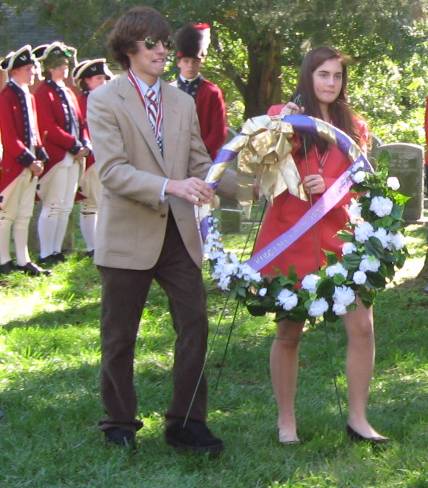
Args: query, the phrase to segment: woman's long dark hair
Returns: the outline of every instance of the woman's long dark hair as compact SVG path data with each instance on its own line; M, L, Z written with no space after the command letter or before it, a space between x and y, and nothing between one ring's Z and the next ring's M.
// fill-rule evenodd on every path
M333 48L327 47L319 47L308 52L304 58L301 67L299 79L296 90L293 96L295 100L300 95L301 104L304 106L304 114L320 118L322 118L320 107L314 91L313 82L313 72L326 61L332 59L338 59L342 66L342 88L337 98L333 103L329 105L329 113L332 124L346 133L359 144L360 138L355 126L355 115L348 103L347 88L348 77L347 72L346 60L343 54ZM327 148L327 142L316 136L305 135L306 148L307 151L314 143L322 154ZM299 151L303 154L305 147Z

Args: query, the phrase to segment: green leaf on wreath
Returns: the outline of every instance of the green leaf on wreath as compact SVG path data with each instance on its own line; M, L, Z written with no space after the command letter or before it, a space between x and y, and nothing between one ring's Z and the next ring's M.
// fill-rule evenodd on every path
M361 261L361 257L357 254L355 253L351 253L345 255L342 260L342 263L345 268L350 271L354 271L358 269Z
M366 273L367 277L367 280L370 285L375 288L384 288L386 284L386 280L385 279L380 273L376 272L367 271Z
M399 193L394 193L394 197L393 198L395 203L401 206L403 206L413 197Z
M333 295L335 287L335 283L333 279L329 277L321 280L320 281L317 287L317 297L321 298L322 297L328 299ZM310 299L309 301L309 305L311 303Z
M267 313L267 309L264 307L260 305L253 305L247 304L247 308L250 314L254 316L262 316L266 314Z
M395 219L399 220L402 218L404 210L404 206L400 205L394 204L390 215L392 217Z
M327 250L323 250L327 260L327 265L330 266L335 264L338 262L338 258L336 254L333 252Z
M367 254L372 255L379 259L383 257L384 253L384 249L379 239L373 236L371 236L364 244Z
M376 295L376 290L365 288L367 287L359 287L358 290L358 294L361 300L366 307L370 307L374 302Z
M354 236L352 233L345 231L341 231L337 233L337 234L340 239L345 242L352 242L354 238Z
M381 174L387 172L389 169L391 158L390 154L385 150L382 150L377 157L375 166L376 168L376 172Z

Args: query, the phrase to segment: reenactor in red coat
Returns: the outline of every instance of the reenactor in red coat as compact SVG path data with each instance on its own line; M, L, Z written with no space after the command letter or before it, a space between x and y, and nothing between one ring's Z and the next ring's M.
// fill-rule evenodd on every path
M80 179L78 198L80 201L80 229L86 245L87 250L86 254L92 257L94 253L95 243L95 232L97 217L97 213L101 191L101 185L94 164L95 161L92 152L86 159L86 165L85 170ZM104 84L114 76L107 66L106 59L102 58L100 59L86 60L79 63L74 69L72 74L75 85L79 88L81 92L78 97L78 102L84 121L85 127L87 128L86 114L87 112L87 102L89 93L96 88Z
M187 24L176 33L177 65L180 72L178 78L172 84L190 95L195 99L202 139L212 159L216 157L218 151L224 143L227 135L227 129L226 110L222 91L217 85L202 77L200 70L207 55L208 47L210 43L210 28L207 23Z
M31 45L26 45L17 51L9 54L1 63L1 69L8 72L9 81L0 93L0 128L3 147L3 151L0 167L0 274L7 274L13 271L21 271L31 275L49 274L50 272L41 268L31 261L28 250L28 235L29 223L33 212L36 189L38 179L43 172L48 156L42 144L38 127L36 106L34 98L30 93L29 88L34 82L36 61L32 54ZM15 246L16 265L12 259L10 253L10 241L12 230Z
M64 260L62 246L77 189L80 172L84 167L85 158L90 154L90 144L88 135L76 96L65 84L65 80L68 76L70 61L75 59L76 50L59 42L55 42L37 51L43 69L42 72L45 79L38 87L35 93L39 126L49 158L49 162L41 179L38 195L42 202L42 208L38 224L38 228L40 244L40 262L54 264Z

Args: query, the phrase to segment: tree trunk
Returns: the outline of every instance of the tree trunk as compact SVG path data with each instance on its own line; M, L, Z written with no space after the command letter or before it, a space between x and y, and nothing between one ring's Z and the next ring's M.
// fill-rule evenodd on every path
M248 61L249 71L248 80L244 95L245 110L244 115L244 119L255 116L265 114L268 108L273 104L281 102L281 67L280 63L281 53L281 48L280 44L273 34L269 33L263 43L259 42L248 43Z

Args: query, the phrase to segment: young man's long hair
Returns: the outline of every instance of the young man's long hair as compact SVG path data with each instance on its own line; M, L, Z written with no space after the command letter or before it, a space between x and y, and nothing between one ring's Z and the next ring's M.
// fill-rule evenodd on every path
M294 100L299 95L300 95L305 114L322 119L320 107L314 91L313 80L313 72L327 60L338 59L342 66L342 88L337 98L333 103L329 105L329 113L332 124L346 133L358 143L360 138L355 126L355 115L348 102L347 89L347 85L348 79L346 61L345 57L338 51L329 47L320 47L310 51L304 58L301 67L299 79L296 90L293 96ZM325 151L327 147L327 142L316 136L305 135L306 151L315 143L321 153Z
M171 29L169 24L165 18L156 10L150 7L136 7L131 9L119 18L109 36L108 43L113 55L114 59L126 70L130 68L130 62L128 53L133 54L137 53L138 47L136 41L143 41L148 35L155 40L166 40L171 34Z

